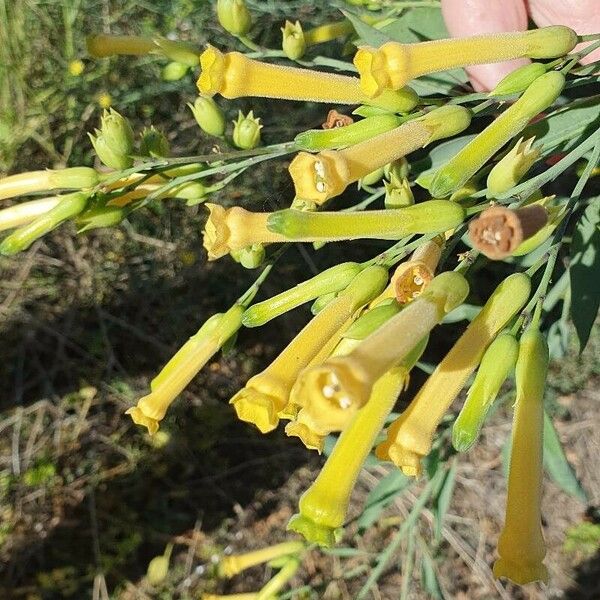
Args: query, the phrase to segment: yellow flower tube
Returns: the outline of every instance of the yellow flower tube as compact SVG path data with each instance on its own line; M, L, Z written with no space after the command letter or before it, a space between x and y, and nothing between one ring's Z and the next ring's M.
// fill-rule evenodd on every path
M421 473L420 459L430 452L433 436L444 415L465 384L468 378L479 364L486 349L495 337L524 305L529 297L531 286L530 278L525 273L516 273L506 278L496 289L484 306L459 339L426 381L408 407L388 429L387 440L377 447L377 456L383 460L392 460L406 475L415 476Z
M56 207L61 201L61 196L55 196L17 204L5 209L0 210L0 231L15 228L27 224Z
M204 594L201 596L201 600L258 600L258 592L250 592L248 593L230 594L226 595L212 594Z
M220 576L230 578L249 568L272 560L291 555L296 555L305 549L305 545L303 542L295 541L290 541L263 548L253 551L237 555L231 555L225 556L219 561L218 570Z
M348 185L420 148L424 147L432 141L452 136L466 129L471 122L471 112L465 108L458 106L446 106L433 110L423 117L411 120L393 129L370 138L341 150L325 150L313 155L302 151L294 158L289 167L289 171L295 186L296 195L304 200L322 204L327 200L342 193Z
M203 232L203 245L207 251L209 261L215 260L228 254L232 251L236 251L258 243L279 243L287 241L286 237L280 234L271 232L267 227L267 220L271 213L254 213L239 207L234 207L226 209L221 206L210 203L204 204L209 210L209 217Z
M401 365L395 367L382 376L374 386L369 401L355 416L343 432L317 478L300 499L299 505L300 513L292 516L287 528L304 536L307 541L331 547L335 542L335 530L341 527L346 519L352 491L358 478L361 468L396 401L400 393L407 383L410 371L421 355L427 343L426 337L406 358Z
M520 341L516 370L516 398L513 428L505 524L500 536L498 546L499 559L494 564L493 570L495 577L506 577L520 585L536 581L547 581L548 573L543 561L546 551L541 526L541 503L543 468L543 400L548 364L548 347L544 337L537 328L530 328L523 335Z
M241 321L244 307L237 303L226 312L215 314L203 324L199 331L184 344L154 379L151 383L151 393L140 399L135 407L130 408L126 412L136 424L145 426L150 434L155 434L159 427L159 423L164 417L170 405L214 354L221 348L226 341L232 337L241 326Z
M333 431L342 430L357 411L367 403L375 383L380 377L404 359L447 313L462 303L468 293L469 287L465 278L457 272L447 272L436 276L420 296L361 342L355 349L345 356L333 357L321 364L305 371L296 384L294 395L304 412L309 415L317 422Z
M370 266L359 273L344 291L343 291L307 324L302 330L265 370L251 378L246 384L231 400L238 416L241 420L252 423L263 433L273 430L279 422L279 413L287 406L291 389L299 374L357 311L380 293L387 282L387 269L377 266Z
M372 104L393 112L408 112L418 104L418 97L412 89L406 88L397 92L389 91L374 100L366 96L361 90L358 78L292 67L276 65L251 59L238 52L223 53L210 45L200 56L201 73L197 83L198 89L202 95L211 97L218 93L229 99L244 97L259 97L340 104Z
M498 62L521 57L538 58L551 58L561 56L571 51L577 43L577 34L567 27L557 25L524 32L516 32L484 35L464 38L437 40L419 43L407 43L387 42L377 49L368 46L360 48L354 58L354 63L360 73L362 90L370 97L374 97L387 89L399 89L411 80L423 75L470 65Z
M101 58L116 55L129 55L136 56L145 55L157 49L153 39L136 36L97 35L87 36L86 42L87 50L90 55L97 58Z
M283 565L279 572L266 583L257 594L256 600L272 600L278 597L277 595L295 574L300 566L300 560L295 557L290 557Z

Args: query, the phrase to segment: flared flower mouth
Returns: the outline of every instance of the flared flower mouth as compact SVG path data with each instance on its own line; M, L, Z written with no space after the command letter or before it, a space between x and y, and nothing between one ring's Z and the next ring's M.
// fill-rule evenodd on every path
M279 422L278 410L276 405L278 401L274 397L264 393L252 387L247 386L238 392L230 401L234 408L239 419L253 424L258 428L261 433L267 433L275 429Z
M225 55L217 49L209 45L206 50L200 55L200 60L201 72L197 82L197 86L201 94L211 97L218 93L220 93L224 85L226 61Z
M226 209L219 205L207 203L205 205L209 210L209 216L204 229L203 245L207 252L209 260L215 260L228 254L230 251L228 244L230 233L226 223Z
M329 199L342 193L348 185L349 173L346 162L341 154L335 151L324 151L316 155L305 152L300 152L289 165L289 172L293 180L297 197L306 200L310 200L320 205Z
M354 63L360 75L360 83L362 91L370 98L374 98L381 94L384 90L391 87L391 82L389 76L386 71L386 62L385 58L379 50L367 47L359 49L354 58Z
M159 427L159 419L151 417L145 413L143 409L138 406L135 406L125 411L125 414L129 415L132 419L135 424L140 425L146 427L150 435L154 435L158 431Z

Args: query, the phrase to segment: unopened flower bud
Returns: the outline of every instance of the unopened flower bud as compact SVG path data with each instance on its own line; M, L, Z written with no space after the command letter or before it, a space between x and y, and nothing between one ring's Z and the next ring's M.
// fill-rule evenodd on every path
M285 26L281 28L282 34L282 49L286 56L291 60L298 60L304 55L306 48L306 43L302 27L299 21L293 23L286 19Z
M194 206L202 202L206 199L207 191L206 187L198 181L191 181L189 182L185 182L173 188L169 192L169 197L175 197L183 199L187 201L186 206Z
M163 38L155 38L154 42L164 56L168 58L172 61L189 67L194 67L198 65L200 52L196 47L186 42L174 41Z
M254 269L263 264L266 254L265 249L263 244L258 243L242 249L233 251L230 254L233 259L247 269Z
M385 168L381 167L359 179L358 184L360 189L363 186L370 186L375 184L383 178L384 174L384 169Z
M161 71L161 78L165 81L179 81L185 76L189 69L187 65L178 62L172 61L167 64Z
M245 116L239 111L237 120L233 122L234 128L232 137L234 145L241 149L247 150L255 148L259 145L261 140L260 131L264 127L260 123L260 118L255 118L252 110Z
M222 137L225 131L226 123L224 114L215 101L211 98L200 96L195 100L194 104L188 103L188 106L191 110L196 121L201 129L210 135L217 137Z
M250 30L252 23L251 15L244 0L218 0L217 5L217 16L220 24L225 30L235 36L244 36Z
M533 327L527 330L521 337L515 371L516 397L513 425L505 524L499 538L498 547L499 559L494 563L493 572L496 577L506 577L520 585L540 580L547 581L548 573L543 561L546 553L541 524L541 496L543 473L543 403L549 356L548 346L544 337L537 328Z
M311 306L310 310L313 315L316 315L322 311L330 302L334 300L337 295L337 292L331 292L320 295L318 298L317 297Z
M170 559L173 547L170 543L166 548L164 554L156 557L151 560L148 566L146 575L149 585L156 586L162 583L166 578L168 574Z
M363 340L400 311L402 307L393 299L389 300L374 307L368 310L363 314L344 332L343 337L352 340Z
M488 95L493 97L497 96L515 94L523 91L537 78L542 75L547 71L547 67L542 63L536 63L534 62L520 67L514 70L503 78Z
M460 452L467 452L476 441L487 414L505 380L513 369L517 359L519 344L513 334L507 332L501 334L490 344L483 357L474 381L468 392L466 400L453 426L452 433L452 442L455 449Z
M99 158L104 164L114 169L119 170L130 168L133 164L133 159L130 155L133 153L134 141L134 135L130 124L125 118L113 109L105 110L101 120L100 130L95 130L95 136L89 134L90 139Z
M121 223L129 212L127 208L118 206L111 206L104 202L93 206L84 211L77 217L76 222L78 229L78 233L82 233L93 229L102 228L113 227Z
M474 247L480 250L489 258L496 260L500 260L510 255L525 240L531 237L548 223L548 211L539 204L533 204L519 209L512 209L499 205L493 206L487 209L469 223L469 235Z
M293 140L299 149L314 152L323 150L340 149L354 145L391 130L400 125L402 119L395 115L388 113L369 117L348 125L321 130L310 130L299 133Z
M0 254L10 256L27 249L33 242L54 229L67 220L76 216L84 210L89 200L89 193L80 192L76 192L62 197L60 203L28 224L17 229L2 241L0 245Z
M493 197L498 194L505 192L513 187L518 183L540 156L541 152L539 148L531 148L535 138L532 137L524 142L522 137L515 145L492 169L487 177L488 197Z
M146 128L142 131L139 153L143 156L147 156L155 158L168 156L170 152L170 145L165 135L153 126Z
M326 294L338 292L346 287L362 269L358 263L348 262L336 265L295 286L268 299L250 306L245 312L243 318L243 324L247 327L258 327L286 312L290 311L304 303Z
M454 191L459 188L468 180L495 154L516 135L522 131L531 119L551 105L561 93L565 83L565 76L560 72L552 71L537 78L527 89L520 98L456 154L437 171L429 188L432 195L439 198L448 197Z

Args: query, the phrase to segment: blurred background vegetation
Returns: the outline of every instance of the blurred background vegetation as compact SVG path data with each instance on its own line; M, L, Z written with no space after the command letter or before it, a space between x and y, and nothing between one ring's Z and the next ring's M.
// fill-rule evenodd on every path
M204 210L175 205L138 213L119 228L77 237L74 230L61 230L36 243L20 258L0 260L0 597L33 600L67 598L197 598L202 590L228 592L256 589L269 575L259 568L227 584L216 581L213 559L224 551L241 551L284 540L287 520L322 460L278 433L262 436L236 421L226 401L251 374L262 368L305 322L307 310L282 317L274 328L241 334L237 346L224 358L214 360L188 388L153 439L122 417L175 349L212 313L230 305L254 277L229 261L206 264L200 236ZM209 152L214 142L201 134L185 104L196 97L193 73L174 83L161 79L162 63L155 58L92 60L85 56L85 34L99 32L167 36L201 45L209 42L224 48L238 44L219 28L208 0L0 0L0 174L94 162L87 133L96 126L103 106L110 104L131 119L137 131L153 123L170 138L175 155ZM427 550L429 561L408 587L401 577L402 552L381 580L373 598L397 598L405 587L409 598L597 598L599 529L595 507L600 503L598 395L600 340L597 327L583 356L572 346L569 359L553 367L551 402L568 455L588 494L588 503L568 497L550 482L545 495L553 584L547 591L507 588L492 580L488 565L502 517L503 479L500 452L509 431L509 411L498 410L478 447L456 466L454 498L445 505L446 521L439 539ZM384 547L414 499L414 490L399 487L390 506L366 532L350 526L344 549L308 560L294 581L298 598L353 598L373 559ZM340 17L329 1L249 0L260 44L278 48L284 18L300 19L305 26ZM251 99L222 104L229 118L252 108L263 120L266 143L282 141L325 120L322 107L279 103L278 110ZM242 198L259 208L288 205L292 194L282 161L248 172L216 198L225 201ZM300 246L292 251L281 276L289 285L349 254L332 244L326 255L307 256ZM170 544L174 544L169 575L153 586L146 576L147 564ZM356 499L356 513L388 469L380 465L363 472ZM265 296L281 290L282 282L266 281ZM423 514L423 542L432 516Z

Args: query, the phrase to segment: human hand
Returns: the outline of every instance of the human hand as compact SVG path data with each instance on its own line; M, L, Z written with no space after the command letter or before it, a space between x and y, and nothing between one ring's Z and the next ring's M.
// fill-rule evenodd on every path
M527 30L528 14L538 26L555 25L559 24L569 26L580 35L596 33L600 32L600 0L442 0L442 13L447 27L452 37L463 37L488 33ZM528 63L530 59L520 59L499 63L471 66L466 69L476 91L490 91L506 75L517 67ZM600 48L580 61L585 64L600 59Z

